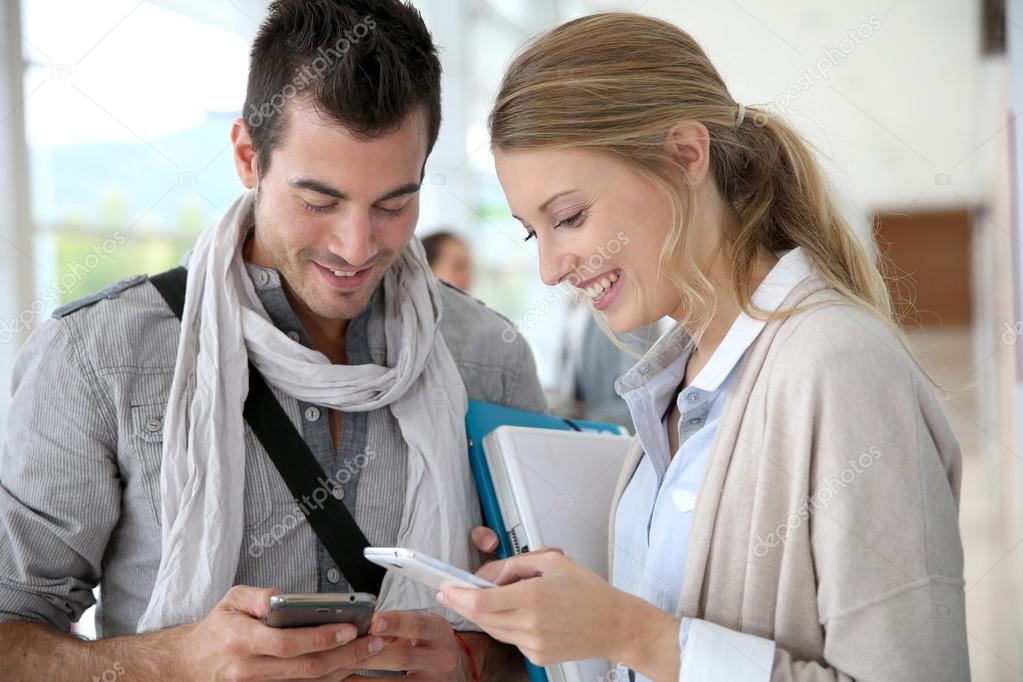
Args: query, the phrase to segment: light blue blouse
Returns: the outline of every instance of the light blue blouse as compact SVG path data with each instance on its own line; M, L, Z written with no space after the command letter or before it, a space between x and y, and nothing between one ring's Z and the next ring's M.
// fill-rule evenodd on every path
M645 358L618 382L619 391L629 406L644 454L620 501L616 516L612 582L617 588L643 598L667 612L677 613L694 508L720 420L743 357L766 323L741 313L703 369L679 395L678 450L672 455L669 448L666 413L683 378L691 351L685 331L678 327L665 335ZM739 681L769 680L775 647L772 641L685 617L679 633L682 656L681 680L725 679ZM753 295L754 304L766 311L775 311L795 286L813 271L809 260L799 247L784 254ZM630 673L637 682L648 682L645 676Z

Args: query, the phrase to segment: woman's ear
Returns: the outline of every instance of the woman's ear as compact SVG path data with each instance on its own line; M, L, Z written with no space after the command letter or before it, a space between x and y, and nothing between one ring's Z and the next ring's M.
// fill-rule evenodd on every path
M694 189L700 187L707 174L710 165L709 144L709 133L705 126L698 121L682 121L669 130L666 136L665 143L669 152L677 159Z

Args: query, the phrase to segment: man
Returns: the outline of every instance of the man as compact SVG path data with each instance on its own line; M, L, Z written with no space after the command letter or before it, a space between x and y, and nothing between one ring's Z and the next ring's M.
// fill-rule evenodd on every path
M0 639L9 679L344 679L364 669L406 671L417 680L511 679L521 673L521 657L476 632L457 639L444 613L461 629L469 626L409 585L385 582L370 634L357 639L352 625L276 629L262 625L271 593L346 592L350 586L302 514L282 478L242 417L248 361L257 367L327 477L324 488L347 508L372 545L411 544L472 562L469 532L480 517L467 470L462 418L467 397L533 410L546 408L529 349L519 336L506 344L508 323L471 298L430 280L420 244L413 238L424 166L440 125L439 61L418 12L397 0L281 0L272 5L252 49L245 114L232 128L234 159L246 192L220 223L204 232L187 259L188 281L182 324L146 277L133 278L58 311L26 343L15 370L13 407L0 469ZM95 586L101 587L97 642L80 641L66 632L91 603Z

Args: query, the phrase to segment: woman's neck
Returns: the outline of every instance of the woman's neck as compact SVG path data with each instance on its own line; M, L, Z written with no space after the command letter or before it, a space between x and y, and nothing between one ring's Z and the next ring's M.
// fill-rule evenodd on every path
M712 263L707 274L715 292L716 306L702 333L694 337L695 349L687 370L687 383L690 376L694 376L713 354L723 340L743 309L734 290L733 275L721 253ZM755 291L779 259L773 253L764 253L754 263L750 278L750 291ZM699 330L694 329L689 332L695 335Z

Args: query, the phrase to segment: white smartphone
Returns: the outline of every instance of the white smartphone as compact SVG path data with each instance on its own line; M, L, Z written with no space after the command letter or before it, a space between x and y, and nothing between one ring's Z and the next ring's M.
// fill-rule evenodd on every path
M377 564L437 590L449 585L466 588L483 588L496 587L497 585L476 576L468 572L445 563L423 553L403 548L368 547L364 551L365 558Z

